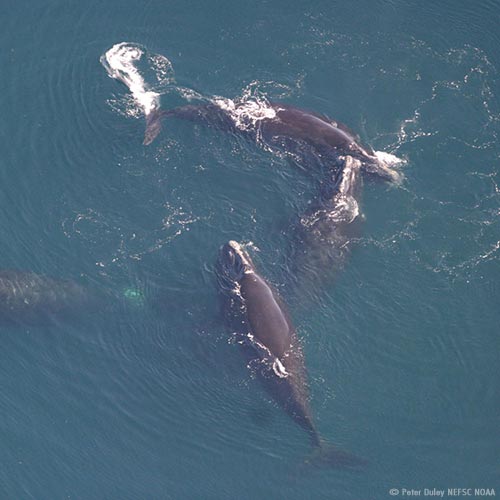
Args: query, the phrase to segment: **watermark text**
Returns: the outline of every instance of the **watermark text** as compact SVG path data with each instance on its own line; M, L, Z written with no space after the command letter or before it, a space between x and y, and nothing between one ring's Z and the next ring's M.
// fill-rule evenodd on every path
M494 488L449 488L445 489L429 488L413 489L415 488L391 488L389 491L390 496L395 497L423 497L446 498L450 498L467 497L471 498L490 497L496 497L496 492Z

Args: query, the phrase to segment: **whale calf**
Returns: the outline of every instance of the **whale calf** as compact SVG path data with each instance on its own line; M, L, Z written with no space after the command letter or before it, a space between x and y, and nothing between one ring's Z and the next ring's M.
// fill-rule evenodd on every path
M217 263L217 277L225 304L225 313L232 327L241 337L241 344L248 362L255 367L259 378L265 388L273 398L297 424L308 433L315 451L315 462L338 466L355 467L364 465L367 461L327 444L320 436L315 426L309 403L309 393L304 358L298 337L282 300L266 281L258 274L250 257L237 241L230 241L221 247Z

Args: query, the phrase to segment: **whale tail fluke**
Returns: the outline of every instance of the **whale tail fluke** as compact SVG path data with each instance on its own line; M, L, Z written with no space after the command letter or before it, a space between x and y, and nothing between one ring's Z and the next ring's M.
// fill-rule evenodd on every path
M334 445L328 443L324 441L320 441L315 447L314 450L309 457L305 460L305 464L320 467L339 468L362 469L368 465L368 460L341 449Z
M165 115L167 111L164 111L159 108L155 108L145 116L146 120L146 128L143 143L143 145L150 145L158 135L160 133L162 125L162 119Z

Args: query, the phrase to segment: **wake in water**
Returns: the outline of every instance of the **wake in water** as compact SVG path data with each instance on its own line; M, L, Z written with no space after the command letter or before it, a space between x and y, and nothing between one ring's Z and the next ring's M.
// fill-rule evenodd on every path
M160 94L159 90L173 81L173 70L170 61L163 56L155 54L150 56L140 45L123 42L114 46L101 56L101 62L110 77L121 81L128 87L136 104L140 107L146 118L146 128L148 132L144 140L144 144L150 144L159 133L161 124L159 120ZM144 71L152 70L159 87L158 91L149 86L142 75L141 66L145 64Z
M139 46L124 42L115 45L104 54L101 58L101 62L106 69L110 77L122 81L130 90L134 99L143 110L146 116L159 107L159 93L147 89L147 85L137 67L137 63L144 57L145 51Z

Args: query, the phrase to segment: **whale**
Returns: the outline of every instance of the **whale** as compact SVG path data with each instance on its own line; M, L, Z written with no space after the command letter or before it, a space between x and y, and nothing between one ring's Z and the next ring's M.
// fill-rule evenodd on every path
M344 166L338 174L326 180L320 196L310 204L307 209L293 226L290 253L291 279L301 297L301 303L304 308L307 304L305 290L313 291L331 283L343 267L352 250L353 245L361 236L364 217L361 208L361 199L363 180L361 173L362 162L358 159L348 155L343 158Z
M363 171L395 183L401 182L402 175L390 165L382 155L378 155L371 147L363 143L358 135L346 125L325 115L283 103L244 101L227 105L227 99L196 105L191 104L163 110L157 107L146 115L146 127L143 144L150 145L161 131L162 120L171 117L202 124L219 129L248 136L270 145L282 145L288 150L303 150L306 145L329 162L348 155L361 161Z
M309 437L314 449L312 462L337 467L358 467L367 464L365 460L329 444L321 437L315 425L309 402L309 392L304 357L299 339L286 307L280 296L257 271L248 253L238 242L231 240L220 248L216 267L218 284L223 301L224 314L229 327L237 336L247 362L252 367L264 387L274 400Z
M94 293L86 287L74 281L67 279L60 279L32 272L12 269L1 269L0 274L0 324L5 325L44 326L56 322L74 319L81 319L83 313L87 314L91 311L95 311L105 306L105 298L100 294Z
M403 176L392 167L401 161L392 155L374 150L369 146L363 143L358 135L346 125L323 114L282 102L273 102L262 96L245 97L234 100L216 96L206 97L191 89L176 87L179 96L190 101L197 99L196 103L165 109L161 107L161 93L146 82L139 64L144 57L151 60L143 46L122 42L111 47L100 59L109 76L120 81L127 86L135 102L143 111L146 123L143 144L149 146L160 133L163 119L170 117L200 123L231 132L242 134L255 139L264 146L282 147L287 152L303 154L307 147L315 155L336 168L343 167L335 164L335 157L348 154L362 161L363 171L376 175L393 182L400 183ZM170 61L162 57L165 67L172 71Z

